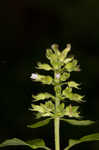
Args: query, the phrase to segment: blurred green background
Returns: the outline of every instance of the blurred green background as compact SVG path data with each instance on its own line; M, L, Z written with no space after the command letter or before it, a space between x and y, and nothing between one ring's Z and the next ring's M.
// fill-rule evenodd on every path
M85 119L97 120L95 125L88 127L80 127L70 126L66 124L61 124L61 142L64 147L68 143L64 142L71 137L77 138L81 136L85 135L89 133L99 132L99 98L98 94L99 86L99 0L68 0L70 1L62 0L53 0L38 0L40 1L32 0L5 0L0 2L0 141L1 141L7 138L17 137L25 140L33 137L43 137L48 145L54 149L53 142L53 129L52 131L53 124L35 130L26 128L27 124L31 123L34 117L29 110L32 99L31 97L32 93L36 93L42 91L47 88L39 85L40 84L34 84L30 79L31 73L35 71L34 67L38 61L46 62L45 55L45 51L50 45L54 43L58 43L63 50L67 43L71 43L72 47L72 54L74 54L79 61L81 66L82 71L79 73L74 73L72 78L77 81L82 83L82 94L86 95L86 103L82 104L81 111L84 116L85 114ZM75 146L72 150L89 150L99 150L99 142L93 142L89 143L81 144L79 146ZM28 149L23 147L16 148L10 148L11 150L16 149ZM62 146L61 150L64 148Z

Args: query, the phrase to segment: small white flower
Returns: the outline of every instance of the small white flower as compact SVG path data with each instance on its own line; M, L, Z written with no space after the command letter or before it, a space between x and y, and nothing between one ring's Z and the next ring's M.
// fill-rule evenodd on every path
M56 75L56 79L59 79L60 77L60 73L57 73Z
M38 75L34 73L32 73L30 78L33 79L37 79L38 77Z

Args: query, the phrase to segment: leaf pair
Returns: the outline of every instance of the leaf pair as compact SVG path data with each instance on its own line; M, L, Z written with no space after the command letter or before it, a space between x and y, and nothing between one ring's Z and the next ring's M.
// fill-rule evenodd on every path
M21 140L16 138L14 138L4 141L1 145L0 143L0 147L15 146L27 146L33 149L36 149L41 148L47 150L52 150L50 148L46 147L45 143L42 139L38 139L32 140L25 142ZM99 133L93 133L95 134L91 134L83 137L77 140L76 138L76 140L70 139L69 141L69 145L63 150L68 150L72 147L83 142L85 142L98 141L99 139Z
M66 122L68 124L74 125L77 126L86 126L91 125L95 123L94 121L86 120L82 120L70 119L66 119L62 117L61 119L60 117L60 120ZM53 118L49 118L39 121L37 121L34 123L30 125L27 125L28 128L38 128L46 125L50 123L52 119ZM64 107L64 106L62 103L61 106L59 109L59 112L61 110L62 111Z

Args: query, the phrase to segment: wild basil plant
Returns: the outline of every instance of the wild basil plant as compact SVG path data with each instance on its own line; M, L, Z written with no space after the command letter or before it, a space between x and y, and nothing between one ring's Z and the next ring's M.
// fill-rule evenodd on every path
M94 123L94 121L86 120L82 120L82 117L80 117L79 106L80 103L84 102L84 96L74 92L74 89L79 90L80 88L79 89L80 84L75 82L76 81L72 81L70 77L72 72L74 71L79 72L80 68L78 62L74 57L75 56L70 57L69 53L71 49L71 45L67 44L66 48L62 51L59 50L59 46L57 44L53 44L50 49L46 49L46 56L49 61L49 64L43 63L37 63L37 69L40 69L53 72L53 76L47 75L43 75L36 72L37 73L32 73L31 78L34 82L41 82L41 83L46 85L47 86L53 86L54 94L53 94L46 92L46 88L44 93L39 93L36 95L32 95L33 101L32 105L31 106L31 111L35 112L36 114L36 120L42 118L42 121L35 121L37 122L31 125L28 125L29 128L37 128L43 126L47 124L52 120L54 120L54 132L55 150L61 150L60 141L60 124L62 120L66 123L74 125L81 126L89 125ZM1 147L12 145L25 145L31 147L32 149L36 149L40 148L48 150L52 150L49 148L45 145L45 142L41 139L37 139L30 141L25 141L25 142L19 139L15 138L4 141L0 146ZM99 133L94 133L89 135L88 135L75 140L71 139L70 138L68 146L63 150L68 150L73 146L82 142L90 141L99 140Z

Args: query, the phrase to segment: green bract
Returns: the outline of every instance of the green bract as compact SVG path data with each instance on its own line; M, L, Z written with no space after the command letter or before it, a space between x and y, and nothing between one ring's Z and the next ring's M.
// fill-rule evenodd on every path
M60 130L60 121L64 121L65 123L77 126L81 126L90 125L94 123L94 121L86 120L81 120L80 113L80 108L79 103L83 102L83 96L74 91L74 89L79 90L80 88L79 89L80 84L75 82L75 81L70 80L70 76L72 71L80 71L80 67L79 67L77 59L75 59L73 55L73 57L68 56L71 49L71 45L67 44L66 48L61 51L60 52L59 47L57 44L53 44L50 48L46 50L46 58L49 60L49 64L39 62L38 64L37 62L37 69L42 69L46 71L53 71L53 76L47 75L43 75L36 73L32 73L31 78L33 81L37 82L41 82L41 83L46 85L53 86L54 94L49 93L45 91L44 93L39 93L35 95L33 93L32 97L33 99L30 110L34 112L35 112L35 117L36 115L35 122L32 124L27 126L27 127L32 128L36 128L41 127L46 125L53 120L54 120L54 124L55 150L60 150ZM46 147L45 143L42 139L38 139L30 141L24 142L21 140L14 138L15 139L8 140L2 143L0 146L1 147L12 145L23 145L28 146L33 149L37 149L40 148L48 150L52 150L50 148ZM82 142L95 140L99 140L99 133L95 133L97 134L92 134L88 136L83 137L77 140L73 140L71 139L70 138L68 146L63 150L68 150L73 146Z
M43 69L47 71L52 70L52 67L51 66L47 64L43 64L39 62L37 65L39 66L35 68L39 69Z
M41 100L48 99L50 98L55 99L55 97L49 93L45 92L47 93L40 93L35 96L33 95L31 96L35 99L32 101L37 101Z
M72 87L79 89L78 86L81 85L73 81L69 81L68 84L69 87L74 88Z

